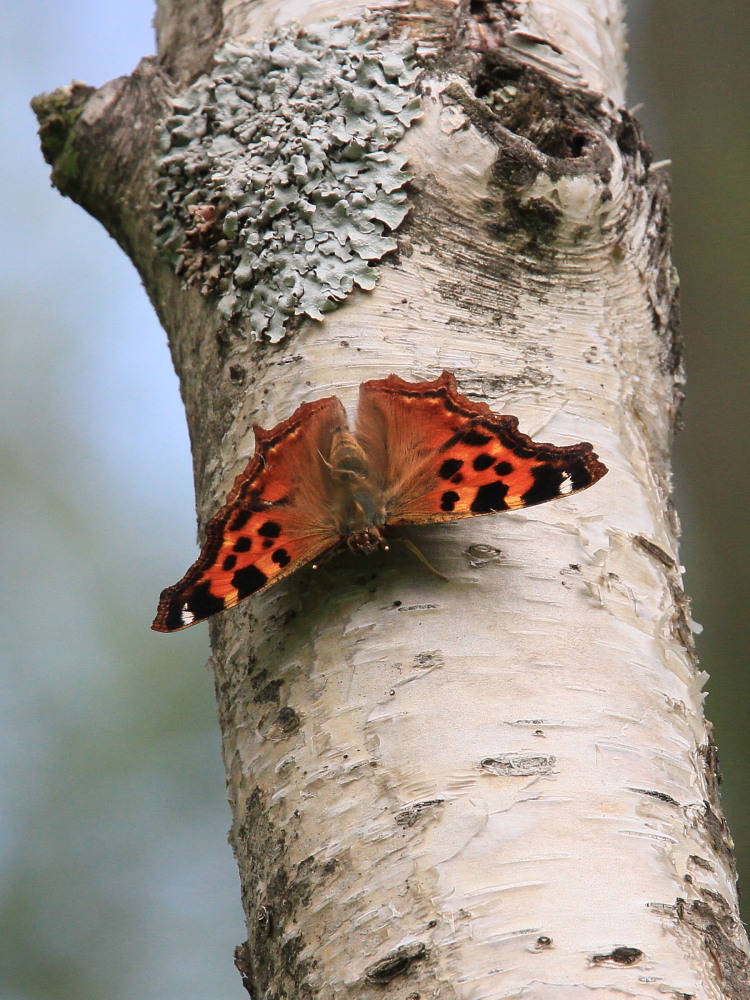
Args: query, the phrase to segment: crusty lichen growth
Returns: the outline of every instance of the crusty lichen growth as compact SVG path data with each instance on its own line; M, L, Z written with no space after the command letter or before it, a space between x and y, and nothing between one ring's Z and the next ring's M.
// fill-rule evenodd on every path
M323 24L300 29L291 25L250 44L228 44L219 51L215 69L175 99L162 133L160 214L163 220L157 239L187 281L199 279L204 293L219 292L218 310L227 319L244 319L255 339L281 340L290 317L305 315L320 320L355 288L374 288L377 273L372 264L397 247L392 235L407 214L405 156L393 148L421 111L415 87L417 73L408 44L385 44L374 25Z

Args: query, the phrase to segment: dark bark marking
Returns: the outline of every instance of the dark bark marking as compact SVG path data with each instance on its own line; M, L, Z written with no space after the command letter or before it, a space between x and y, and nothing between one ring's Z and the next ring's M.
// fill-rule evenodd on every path
M398 947L382 959L372 964L365 969L365 980L374 983L387 983L397 976L406 973L414 962L423 959L427 953L426 945L420 941Z

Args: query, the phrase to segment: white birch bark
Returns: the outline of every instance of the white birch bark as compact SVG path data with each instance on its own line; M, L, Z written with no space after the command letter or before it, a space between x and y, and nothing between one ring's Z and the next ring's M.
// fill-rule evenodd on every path
M706 727L677 550L677 522L670 501L669 447L681 389L664 171L650 165L636 125L621 107L624 99L623 16L617 0L555 0L509 3L397 0L358 5L335 0L199 3L159 7L160 56L173 81L149 66L87 98L75 138L83 156L134 115L151 132L221 41L244 45L294 19L306 26L332 15L356 24L368 11L385 19L384 50L405 32L415 46L421 77L422 116L397 144L413 175L409 217L395 232L399 252L380 261L374 289L353 292L320 322L304 318L276 344L222 321L213 298L185 289L151 248L150 184L135 178L117 203L102 191L115 168L100 159L66 190L98 215L131 253L170 335L193 437L201 521L213 512L252 450L251 423L272 426L302 401L334 393L351 406L360 381L394 372L407 378L435 378L444 367L455 373L461 390L519 418L522 430L560 445L589 440L612 471L585 494L525 512L476 518L412 533L447 584L398 551L369 559L350 556L279 585L212 621L213 660L249 938L237 962L255 998L559 998L597 996L734 998L747 995L747 942L738 917L731 844L717 800L715 750ZM184 23L206 27L197 55Z

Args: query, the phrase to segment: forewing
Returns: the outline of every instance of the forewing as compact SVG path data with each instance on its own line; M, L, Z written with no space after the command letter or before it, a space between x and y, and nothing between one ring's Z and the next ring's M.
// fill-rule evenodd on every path
M396 376L362 383L356 435L370 457L371 467L385 496L386 523L393 525L442 521L535 505L585 489L600 479L607 471L588 442L564 447L535 442L519 430L515 416L494 414L485 403L476 403L457 392L454 375L446 371L435 381L409 383Z
M163 590L152 629L163 632L173 632L193 625L267 587L338 544L342 540L336 526L329 473L323 456L328 454L333 430L346 424L346 416L339 398L330 397L301 405L290 418L270 430L255 427L256 446L253 458L236 479L225 503L207 524L205 542L198 559L178 583Z

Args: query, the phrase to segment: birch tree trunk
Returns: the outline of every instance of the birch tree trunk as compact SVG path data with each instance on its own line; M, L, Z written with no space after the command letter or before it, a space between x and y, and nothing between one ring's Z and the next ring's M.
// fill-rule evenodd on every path
M677 552L678 523L671 501L669 449L682 389L675 278L669 258L668 181L624 106L623 16L618 0L384 0L357 5L343 0L161 0L156 19L160 55L97 91L78 83L36 100L44 149L58 187L99 218L134 261L168 335L189 419L200 524L215 511L252 449L251 424L274 425L302 401L334 393L351 405L360 381L389 374L428 379L451 369L462 391L520 419L521 429L561 444L590 440L612 472L590 492L543 507L418 530L419 544L449 584L426 572L408 553L340 557L313 575L304 572L211 621L213 663L248 938L235 957L248 991L256 1000L553 997L748 997L748 946L738 915L731 844L718 801L716 752L707 726Z

